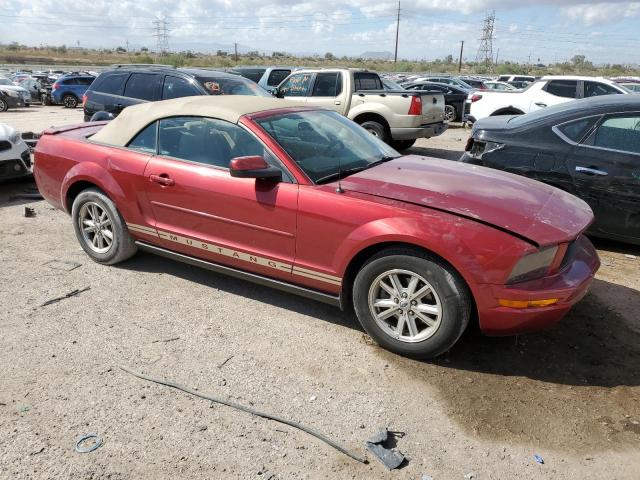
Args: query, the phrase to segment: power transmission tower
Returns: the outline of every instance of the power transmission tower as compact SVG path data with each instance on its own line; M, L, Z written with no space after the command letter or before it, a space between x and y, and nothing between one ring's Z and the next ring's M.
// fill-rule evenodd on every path
M476 59L476 63L480 64L483 63L491 73L493 69L493 45L495 21L495 11L493 11L487 15L483 23L483 31Z
M158 61L161 56L165 53L169 51L169 22L166 21L166 19L157 19L153 21L153 23L155 30L154 37L156 37L156 45L155 60Z
M397 17L396 36L395 45L394 64L394 68L397 63L398 47L399 30L400 18L400 0L398 2Z

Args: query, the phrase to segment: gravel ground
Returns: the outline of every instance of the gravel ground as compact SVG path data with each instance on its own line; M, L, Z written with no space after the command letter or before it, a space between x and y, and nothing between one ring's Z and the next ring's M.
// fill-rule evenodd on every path
M26 182L0 185L0 259L5 273L0 280L0 478L112 478L253 478L257 479L326 478L461 479L472 473L476 479L570 479L581 478L636 479L640 464L640 250L620 244L597 242L603 265L588 296L554 329L517 338L485 338L471 328L450 353L432 362L417 362L389 354L372 344L352 315L324 305L142 253L116 268L93 264L80 249L67 216L42 202L9 201L10 195L32 187ZM407 433L396 444L409 460L402 469L388 473L375 459L363 466L301 431L137 379L117 368L121 365L298 421L328 435L356 452L364 453L364 441L382 426ZM2 114L0 120L26 131L79 120L82 112L53 107L34 107ZM439 138L419 142L412 152L454 159L458 157L468 133L454 127ZM73 452L76 437L93 431L101 436L105 443L91 454ZM90 290L46 307L45 301L88 286ZM35 208L36 218L24 218L24 206ZM543 466L534 461L536 452L546 460Z

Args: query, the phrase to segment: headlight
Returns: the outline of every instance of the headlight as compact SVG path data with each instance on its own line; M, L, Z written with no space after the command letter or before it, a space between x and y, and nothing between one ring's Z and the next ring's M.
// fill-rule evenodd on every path
M21 140L21 136L20 132L16 131L13 132L13 133L9 135L8 139L11 143L16 144Z
M554 246L544 248L536 252L526 255L520 259L513 269L507 281L508 284L518 283L543 277L549 270L558 251L558 246Z
M20 93L17 91L11 90L8 90L4 91L7 95L15 98L20 97Z
M504 148L505 145L500 143L489 141L485 142L470 138L467 144L466 149L473 158L481 159L484 154L489 153Z

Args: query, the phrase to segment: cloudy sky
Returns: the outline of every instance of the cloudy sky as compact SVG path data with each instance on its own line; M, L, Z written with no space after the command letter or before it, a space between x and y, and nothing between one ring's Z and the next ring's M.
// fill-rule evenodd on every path
M337 55L356 55L368 51L394 51L397 1L352 0L348 2L333 0L94 0L87 2L72 0L3 0L0 12L0 43L15 41L31 45L61 44L97 47L125 46L128 40L130 48L155 47L153 20L160 18L168 20L170 49L212 51L238 43L244 47L264 51L282 50L294 53L324 53L329 51ZM552 62L570 58L576 54L583 54L596 63L640 63L637 29L640 18L640 2L571 0L402 0L401 11L399 57L410 59L435 59L451 54L457 58L461 40L465 41L465 58L475 59L485 15L493 9L496 13L494 51L502 60L525 61L531 56L532 61Z

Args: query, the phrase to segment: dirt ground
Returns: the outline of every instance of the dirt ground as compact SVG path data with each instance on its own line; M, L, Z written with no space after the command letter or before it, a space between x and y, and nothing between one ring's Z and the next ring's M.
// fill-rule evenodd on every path
M515 338L486 338L471 328L449 353L433 362L418 362L389 354L371 343L352 315L335 308L143 253L123 264L109 268L94 263L80 250L68 217L45 203L9 199L12 194L31 189L32 183L13 183L0 185L0 373L0 478L58 479L201 478L277 479L320 478L461 479L624 479L638 479L640 457L640 249L616 243L596 241L603 264L588 296L554 329ZM300 422L327 435L352 450L365 455L364 441L382 427L407 433L396 444L409 460L401 469L389 472L369 454L369 464L360 464L303 432L133 377L117 367L121 365ZM31 107L26 113L8 111L0 120L28 131L79 119L81 112L54 107ZM414 153L457 159L469 132L454 127L439 138L417 142ZM86 455L74 452L75 439L87 433L98 433L104 444ZM87 287L91 289L52 305L42 306L47 300ZM35 208L36 217L24 218L24 206ZM535 462L534 453L544 457L544 466Z

